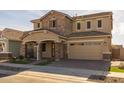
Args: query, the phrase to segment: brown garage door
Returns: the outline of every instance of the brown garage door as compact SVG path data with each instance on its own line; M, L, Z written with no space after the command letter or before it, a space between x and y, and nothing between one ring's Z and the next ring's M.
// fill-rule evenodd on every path
M88 45L74 44L75 45L70 45L69 50L69 59L80 59L95 60L102 60L102 49L101 45Z

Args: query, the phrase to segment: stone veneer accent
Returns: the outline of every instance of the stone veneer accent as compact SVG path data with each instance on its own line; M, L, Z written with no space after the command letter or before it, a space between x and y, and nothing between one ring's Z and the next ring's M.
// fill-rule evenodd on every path
M55 61L59 61L61 56L60 54L61 52L60 46L61 48L61 43L55 43Z

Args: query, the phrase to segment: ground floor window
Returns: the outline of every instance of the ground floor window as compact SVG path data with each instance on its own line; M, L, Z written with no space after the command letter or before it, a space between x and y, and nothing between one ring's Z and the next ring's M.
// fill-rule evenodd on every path
M42 46L42 51L45 52L46 50L46 43L43 43Z

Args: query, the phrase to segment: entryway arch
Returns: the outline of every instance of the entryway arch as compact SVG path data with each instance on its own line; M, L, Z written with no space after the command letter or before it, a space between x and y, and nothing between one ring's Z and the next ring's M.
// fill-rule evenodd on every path
M37 42L35 41L28 41L30 42L26 42L25 45L25 57L27 58L31 58L36 59L37 57Z

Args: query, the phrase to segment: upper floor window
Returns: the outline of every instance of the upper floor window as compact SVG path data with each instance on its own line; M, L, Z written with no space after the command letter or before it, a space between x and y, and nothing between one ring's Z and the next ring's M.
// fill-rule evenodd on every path
M98 20L98 28L101 28L102 26L102 20Z
M77 30L80 30L81 28L81 24L79 23L77 23Z
M50 27L51 27L55 28L57 25L57 24L56 20L51 20L50 23Z
M91 22L89 21L87 21L87 29L90 29L91 27Z
M56 20L53 20L52 23L52 27L56 27Z
M37 23L37 28L40 28L40 23Z

